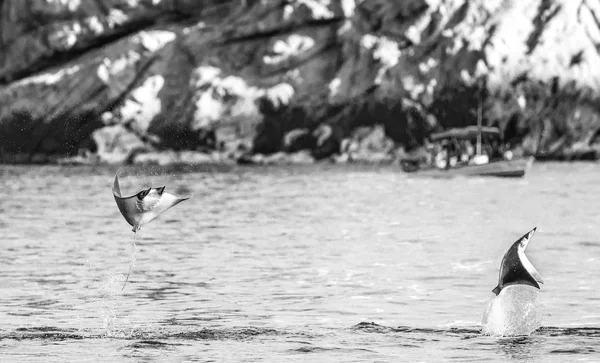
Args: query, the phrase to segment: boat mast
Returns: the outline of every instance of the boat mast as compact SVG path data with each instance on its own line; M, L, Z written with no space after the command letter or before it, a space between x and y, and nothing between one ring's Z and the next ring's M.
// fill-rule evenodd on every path
M478 82L478 90L479 88L478 97L477 119L478 132L477 136L476 155L481 155L482 133L482 100L481 93L482 83L480 79Z

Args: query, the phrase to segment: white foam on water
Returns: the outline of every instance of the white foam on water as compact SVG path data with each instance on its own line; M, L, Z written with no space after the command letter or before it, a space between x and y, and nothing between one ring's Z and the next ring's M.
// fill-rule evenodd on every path
M544 306L539 299L539 294L540 290L526 285L514 285L503 288L499 295L493 298L489 303L484 313L482 321L482 333L486 335L497 336L520 336L529 335L540 327L542 322Z
M79 333L87 337L99 335L114 338L128 338L139 335L144 330L152 331L152 329L141 329L154 324L150 321L143 321L143 327L132 315L131 301L127 299L121 290L126 277L125 272L106 272L98 274L98 269L94 261L88 260L81 266L85 271L80 287L73 298L77 302L72 306L73 312L72 317ZM139 250L138 246L134 244L131 259L131 265L135 266L137 260L136 255ZM93 318L94 323L89 319Z

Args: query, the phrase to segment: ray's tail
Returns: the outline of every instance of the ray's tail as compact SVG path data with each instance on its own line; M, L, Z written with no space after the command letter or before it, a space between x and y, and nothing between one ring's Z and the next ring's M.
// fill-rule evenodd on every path
M130 264L127 275L121 290L122 292L127 282L132 269L132 267L135 262L136 258L136 254L137 248L136 243L137 231L135 231L134 234L132 244L132 252Z

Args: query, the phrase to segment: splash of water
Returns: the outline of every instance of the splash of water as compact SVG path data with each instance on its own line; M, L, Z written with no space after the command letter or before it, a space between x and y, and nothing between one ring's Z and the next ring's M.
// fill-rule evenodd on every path
M137 231L133 233L135 234L134 235L132 243L132 252L130 264L127 276L126 277L123 285L121 291L123 290L128 280L132 267L135 263L137 259L136 260L136 256L138 249L138 248L136 244Z
M482 321L482 333L486 335L499 336L520 336L529 335L540 327L542 321L544 306L539 300L539 290L530 286L522 285L513 285L503 289L498 296L494 297L489 303L484 313Z
M117 335L123 335L118 327L121 326L129 327L133 325L126 319L128 314L125 312L130 306L123 301L123 295L118 293L118 287L123 281L123 275L119 273L112 273L108 272L100 275L96 274L92 271L97 270L91 260L87 260L83 265L86 275L81 282L81 287L74 298L78 303L73 306L74 320L77 324L77 330L80 335L86 337L98 337L98 329L103 332L99 335L111 337ZM97 325L92 323L90 318L98 318Z

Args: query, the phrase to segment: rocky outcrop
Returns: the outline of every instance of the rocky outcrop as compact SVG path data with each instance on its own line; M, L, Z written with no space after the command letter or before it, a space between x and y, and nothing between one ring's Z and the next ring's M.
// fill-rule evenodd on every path
M286 133L283 139L283 143L282 150L287 153L293 153L302 150L311 150L314 146L315 142L310 130L304 128L302 129L295 129Z
M501 127L505 141L517 152L553 159L595 158L600 148L600 109L595 101L599 91L600 73L594 71L599 60L600 28L600 0L467 1L463 0L240 0L206 1L178 0L2 0L0 6L0 159L5 162L42 162L88 155L102 162L209 162L225 160L310 162L321 159L390 162L418 149L433 130L475 124L477 103L482 99L484 123Z

